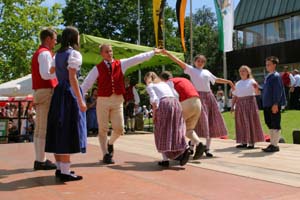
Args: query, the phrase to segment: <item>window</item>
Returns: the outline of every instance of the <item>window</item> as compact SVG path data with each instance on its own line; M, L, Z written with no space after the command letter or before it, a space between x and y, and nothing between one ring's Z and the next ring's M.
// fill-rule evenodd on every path
M263 45L264 37L264 28L263 24L259 24L261 25L257 25L249 27L248 27L243 30L244 34L244 43L246 48L262 45Z
M291 19L289 18L281 20L279 20L274 22L268 23L265 25L266 29L266 35L265 33L266 39L266 44L270 44L275 43L287 41L291 40Z
M300 39L300 16L295 16L293 17L292 18L292 39Z

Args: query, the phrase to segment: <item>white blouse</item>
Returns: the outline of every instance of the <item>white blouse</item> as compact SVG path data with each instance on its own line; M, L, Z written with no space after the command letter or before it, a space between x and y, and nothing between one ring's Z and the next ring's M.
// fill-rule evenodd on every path
M164 97L176 97L177 99L178 95L177 92L173 89L166 83L164 82L160 82L158 83L150 83L146 88L147 91L150 97L150 103L156 103L158 108L160 100L160 99Z
M80 52L76 50L73 49L70 54L68 60L68 64L67 68L72 68L78 70L76 71L80 70L80 68L82 64L82 56ZM55 54L52 64L53 67L56 67L55 63L55 59L56 55Z
M255 90L253 84L256 83L254 79L247 79L245 80L241 80L237 82L235 86L235 90L232 92L234 96L240 97L251 96L255 96Z
M209 70L205 69L194 68L193 66L186 64L186 68L184 71L184 73L189 75L197 91L209 92L211 91L210 84L210 83L214 85L217 78L217 77L214 76Z

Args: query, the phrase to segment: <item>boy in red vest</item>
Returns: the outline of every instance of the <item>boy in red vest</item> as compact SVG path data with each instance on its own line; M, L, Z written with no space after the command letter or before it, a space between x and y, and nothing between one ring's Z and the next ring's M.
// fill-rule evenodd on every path
M97 114L99 130L99 141L103 156L103 163L108 164L113 164L113 143L123 134L124 128L123 103L124 99L123 96L125 92L124 76L125 72L129 67L134 66L147 60L162 50L156 49L152 51L140 54L127 59L117 60L113 59L113 53L112 46L108 44L104 44L100 46L100 55L102 56L103 60L91 70L81 86L84 93L86 93L88 89L92 87L96 79L98 83ZM109 120L111 123L113 131L109 140L107 138L107 133L109 129Z
M197 91L193 85L188 79L180 77L173 78L172 72L165 71L160 74L160 78L167 83L170 87L175 89L179 96L179 100L182 107L183 117L186 123L186 136L191 140L189 144L193 153L194 145L196 145L196 150L193 159L199 159L203 154L205 150L205 146L201 143L199 138L197 134L196 134L194 130L196 126L200 116L201 110L201 104L200 97ZM206 154L213 156L207 150Z
M46 159L45 152L45 142L47 123L48 114L50 103L54 88L57 84L55 73L50 73L50 69L52 65L53 57L52 49L55 47L57 36L56 32L52 28L48 28L41 31L40 36L41 44L34 54L32 58L31 68L32 74L32 88L34 91L33 98L34 96L34 103L36 111L36 125L34 133L34 143L35 155L34 170L45 170L56 169L56 165L51 162L51 161Z

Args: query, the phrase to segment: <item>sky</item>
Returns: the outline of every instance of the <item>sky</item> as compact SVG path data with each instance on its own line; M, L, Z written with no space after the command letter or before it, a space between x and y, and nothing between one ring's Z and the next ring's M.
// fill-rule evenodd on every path
M213 12L215 12L214 1L215 0L192 0L192 4L193 12L198 9L205 5L207 7L211 8ZM45 0L45 1L42 5L50 7L51 6L55 3L59 3L63 5L64 7L65 3L65 0ZM175 8L176 2L178 0L167 0L168 5L169 5L174 8ZM186 15L189 15L190 11L190 0L188 0L187 6L186 9ZM238 3L241 0L234 0L235 7L236 7Z

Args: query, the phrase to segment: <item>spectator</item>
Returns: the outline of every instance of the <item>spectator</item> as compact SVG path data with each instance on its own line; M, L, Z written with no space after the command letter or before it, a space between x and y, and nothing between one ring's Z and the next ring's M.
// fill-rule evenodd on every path
M291 109L295 109L300 110L300 99L299 101L300 95L300 75L298 70L296 68L293 72L294 78L295 81L290 90L291 94L290 103L290 107Z
M98 132L98 125L96 111L97 97L98 93L97 92L97 88L93 88L90 96L88 97L86 102L87 106L87 113L86 111L87 119L87 127L88 133L91 132L94 134L97 134Z
M288 105L290 102L290 91L289 93L291 85L293 85L295 81L294 76L293 78L292 72L291 74L288 70L288 66L284 66L284 69L282 73L281 74L281 79L282 79L285 91L286 98L287 102L287 106L290 106Z

